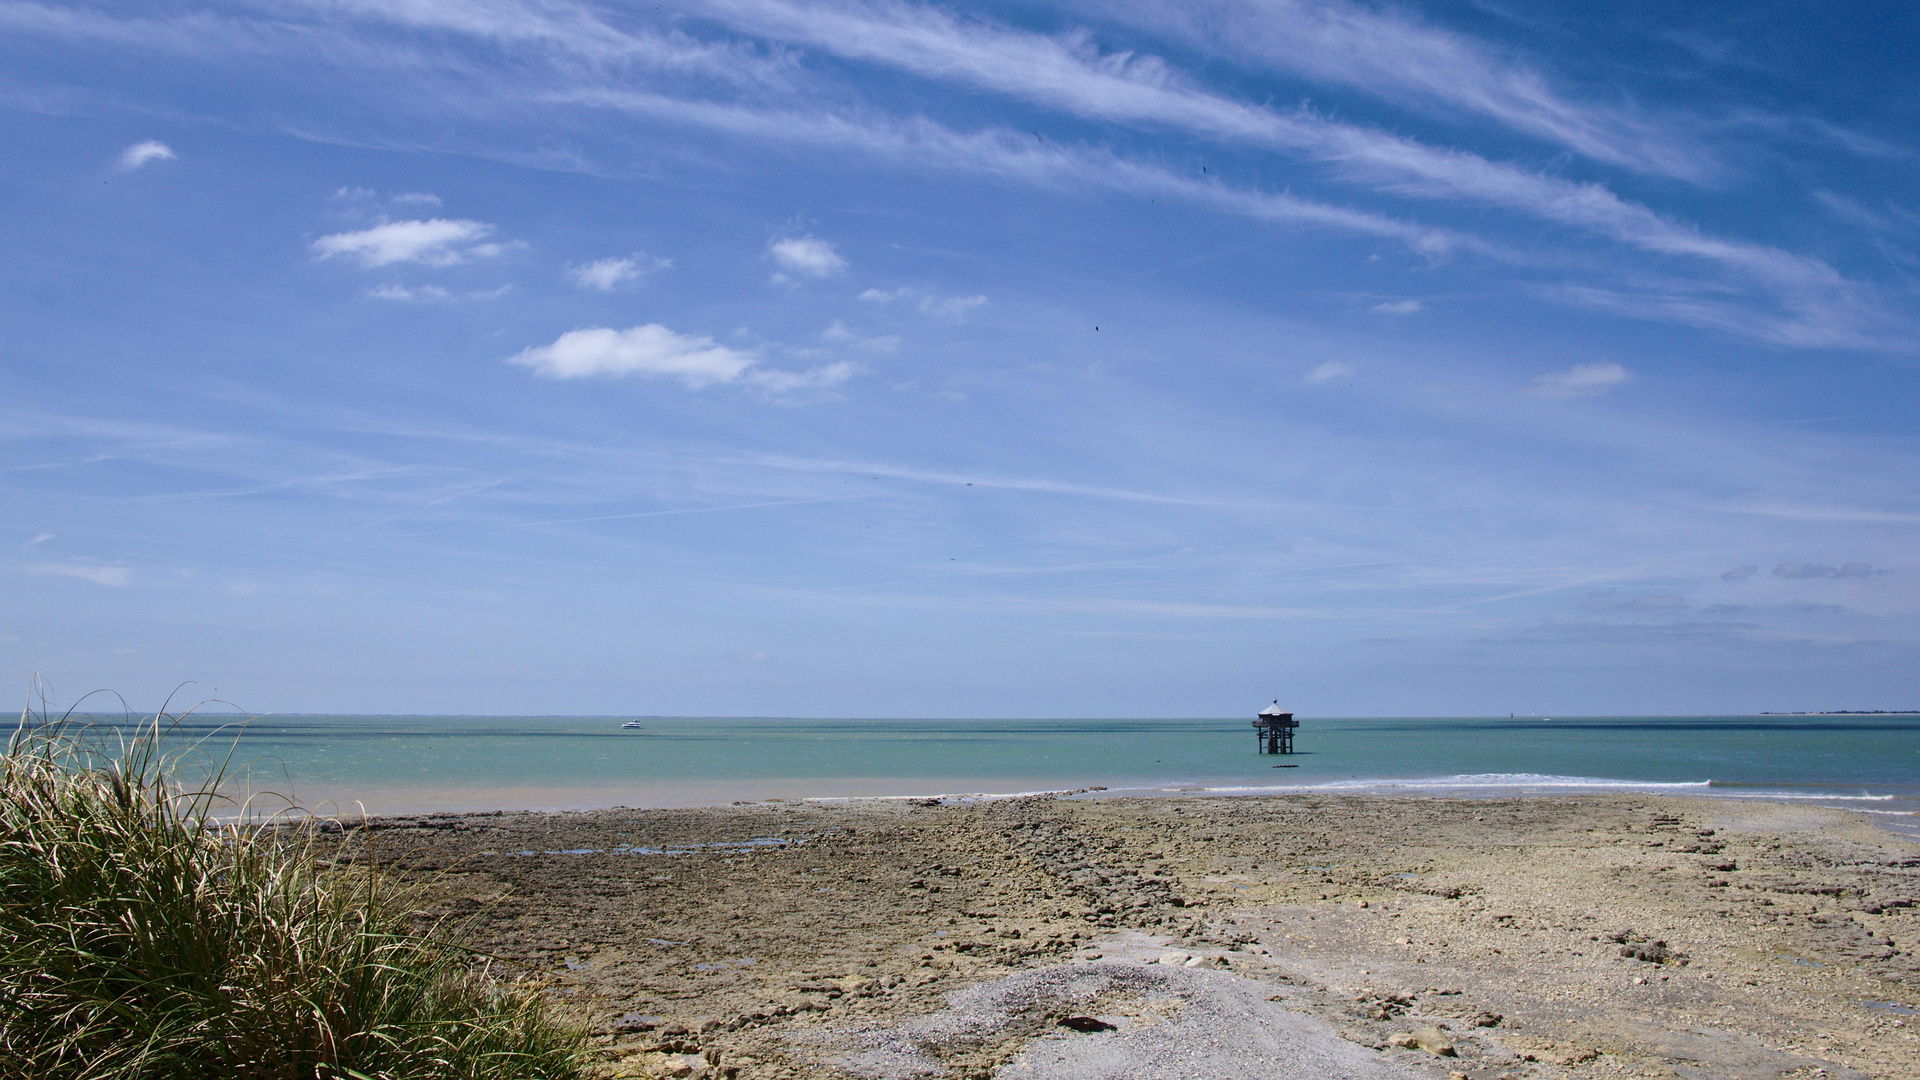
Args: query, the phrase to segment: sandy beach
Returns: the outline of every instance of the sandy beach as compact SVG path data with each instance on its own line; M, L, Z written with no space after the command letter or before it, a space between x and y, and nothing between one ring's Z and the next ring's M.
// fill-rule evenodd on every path
M434 914L466 919L472 943L501 958L499 970L542 981L592 1026L610 1075L706 1077L1162 1077L1920 1077L1920 847L1849 813L1777 803L1628 796L1467 800L1324 797L1175 799L1033 798L959 804L767 802L699 809L484 814L374 819L350 839L346 858L375 857L430 884Z

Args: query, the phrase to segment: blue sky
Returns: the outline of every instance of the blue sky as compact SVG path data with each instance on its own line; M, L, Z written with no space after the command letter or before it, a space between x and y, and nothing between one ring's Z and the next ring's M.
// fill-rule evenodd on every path
M1304 714L1648 713L1920 706L1920 451L1914 414L1920 299L1920 17L1909 4L1372 4L1289 0L943 6L886 0L683 0L621 5L551 0L0 4L0 415L4 415L1 675L22 691L39 673L59 702L103 686L150 706L178 683L251 710L812 715L1240 715L1275 697Z

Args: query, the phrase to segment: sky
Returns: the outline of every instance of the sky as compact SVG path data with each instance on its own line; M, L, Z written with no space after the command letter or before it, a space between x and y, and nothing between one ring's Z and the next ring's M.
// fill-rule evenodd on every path
M935 4L906 0L325 0L0 4L0 684L62 704L106 688L138 707L215 697L252 712L995 717L1249 715L1274 698L1303 715L1675 714L1920 707L1920 10L1908 4L1261 0Z

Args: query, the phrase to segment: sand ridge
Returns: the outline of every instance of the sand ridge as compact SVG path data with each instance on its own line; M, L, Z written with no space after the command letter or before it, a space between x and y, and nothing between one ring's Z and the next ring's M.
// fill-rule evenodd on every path
M1131 1039L1146 1047L1151 1010L1118 1008L1115 1032L1078 1033L1059 1027L1092 976L952 1038L914 1041L914 1026L958 1007L954 994L1047 972L1128 965L1148 973L1127 978L1242 981L1386 1069L1446 1077L1920 1077L1919 846L1867 826L1853 814L1795 806L1633 795L1460 800L1307 795L1265 798L1027 799L934 806L891 801L382 819L352 833L348 858L369 854L432 883L436 914L466 917L475 942L554 990L593 1027L611 1074L759 1077L862 1076L861 1045L891 1031L915 1047L927 1076L1103 1076L1092 1066L1045 1065L1046 1053ZM1451 1044L1451 1057L1406 1043L1422 1030Z

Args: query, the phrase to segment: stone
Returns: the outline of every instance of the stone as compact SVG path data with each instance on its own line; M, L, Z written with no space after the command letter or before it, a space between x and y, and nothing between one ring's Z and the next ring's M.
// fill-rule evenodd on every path
M1418 1030L1413 1036L1419 1048L1437 1056L1456 1057L1456 1049L1442 1030L1434 1026L1428 1026Z
M1619 952L1622 957L1635 959L1643 962L1662 963L1679 958L1679 954L1672 952L1664 941L1654 941L1649 943L1639 944L1632 943L1623 945Z

